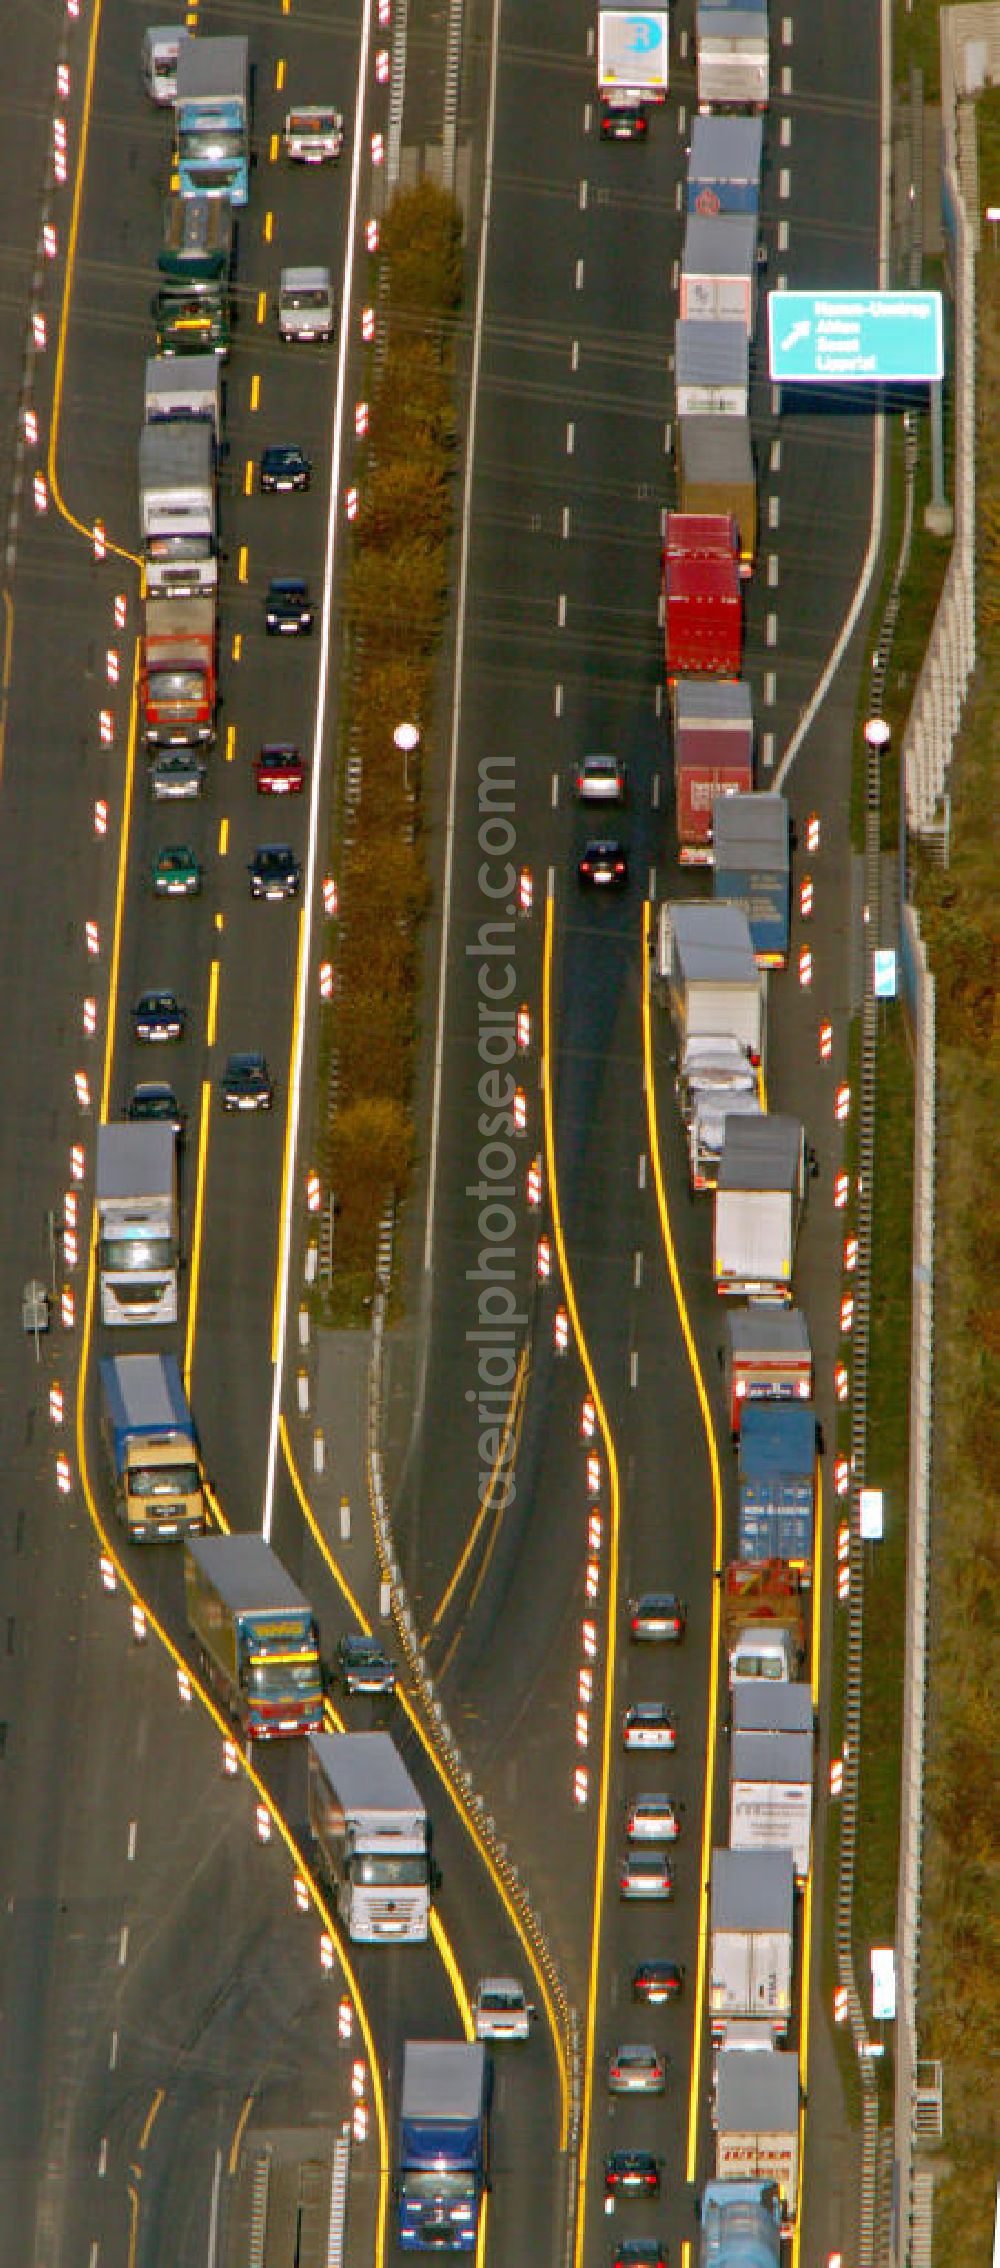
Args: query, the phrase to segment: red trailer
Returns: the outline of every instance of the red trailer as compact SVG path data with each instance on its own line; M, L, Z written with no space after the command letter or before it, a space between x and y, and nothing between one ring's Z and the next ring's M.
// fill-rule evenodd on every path
M664 556L676 557L682 554L692 558L739 558L739 532L735 519L729 513L698 513L670 510L664 516Z
M739 677L741 656L742 608L739 571L736 558L695 556L667 552L663 560L663 581L666 675L671 684L681 675Z
M681 677L674 683L672 705L676 823L681 864L710 864L713 858L713 808L716 797L749 794L753 785L753 727L750 688L744 681Z

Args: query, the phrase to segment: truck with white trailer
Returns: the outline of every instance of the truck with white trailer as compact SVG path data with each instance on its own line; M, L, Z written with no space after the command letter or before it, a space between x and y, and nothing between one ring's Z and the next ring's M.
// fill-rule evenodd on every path
M754 956L747 917L741 908L690 901L667 901L661 906L657 935L657 979L671 1014L677 1039L679 1069L693 1038L735 1041L755 1067L762 1062L765 1044L766 979Z
M797 1888L801 1890L808 1879L811 1863L814 1754L812 1731L804 1734L782 1734L733 1728L731 1740L729 1821L729 1841L731 1850L779 1850L791 1852Z
M704 0L696 0L695 25L697 104L700 112L764 113L768 105L770 84L770 48L767 0Z
M696 211L686 215L680 274L679 311L681 319L699 321L734 321L741 324L749 340L753 335L757 313L758 225L755 214L731 213L708 219Z
M213 416L181 413L159 414L141 430L139 449L139 504L146 588L149 598L214 599L218 573L216 551L217 523L215 456L215 421L220 396L200 382L186 394L187 404L213 405ZM156 398L162 406L166 398L161 383Z
M779 2193L783 2227L792 2227L798 2206L800 2093L798 2056L791 2052L762 2050L746 2053L724 2050L717 2056L714 2107L716 2174L719 2182L773 2181Z
M208 425L218 449L222 434L223 375L218 359L213 355L187 357L151 357L146 361L144 387L144 417L147 425L180 422L202 422Z
M709 322L686 316L675 324L674 367L675 406L679 418L694 416L747 417L749 410L749 340L743 321L723 318Z
M389 1734L379 1731L343 1733L311 1732L309 1739L308 1798L310 1826L322 1869L332 1888L338 1912L353 1942L424 1942L429 1930L431 1874L429 1821L425 1806Z
M669 12L667 8L629 8L618 5L600 5L597 16L597 80L601 139L643 139L648 129L647 107L664 103L669 87Z
M121 1122L102 1124L97 1133L95 1187L98 1239L98 1267L102 1321L109 1326L143 1326L175 1323L178 1311L179 1223L175 1133L166 1123Z
M710 2008L713 2040L730 2018L755 2019L768 2026L775 2043L786 2038L792 2006L793 1956L794 1876L792 1853L782 1850L750 1851L716 1848L712 1853L710 1888Z
M206 1524L202 1473L195 1429L175 1357L168 1355L141 1354L102 1358L99 1365L102 1403L102 1433L113 1478L115 1512L130 1541L155 1542L199 1535Z
M756 1119L736 1119L729 1124L714 1199L713 1280L719 1296L791 1303L792 1271L807 1189L806 1147L801 1121L777 1113ZM718 907L731 916L735 909Z

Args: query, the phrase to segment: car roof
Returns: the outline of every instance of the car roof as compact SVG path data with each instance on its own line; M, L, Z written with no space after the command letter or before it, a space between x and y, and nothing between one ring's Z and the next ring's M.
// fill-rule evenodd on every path
M307 462L306 454L298 444L268 444L262 451L262 457L265 461L292 460Z
M658 1716L667 1712L667 1704L661 1700L645 1700L632 1703L627 1714L634 1716L643 1717Z
M233 1053L227 1059L226 1068L227 1072L238 1070L266 1070L266 1060L261 1053Z
M304 592L307 586L304 578L300 576L275 576L270 578L269 587L270 591Z

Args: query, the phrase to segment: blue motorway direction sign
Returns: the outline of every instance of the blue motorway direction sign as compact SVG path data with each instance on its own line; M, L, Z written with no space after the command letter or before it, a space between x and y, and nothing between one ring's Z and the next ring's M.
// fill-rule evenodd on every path
M943 378L942 294L935 291L815 292L787 291L768 294L769 375L772 382L805 383L926 383Z

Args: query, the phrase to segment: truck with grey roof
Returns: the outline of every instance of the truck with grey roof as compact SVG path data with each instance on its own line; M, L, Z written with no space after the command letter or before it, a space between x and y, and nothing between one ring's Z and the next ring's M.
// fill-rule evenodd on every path
M713 2039L717 2039L724 2025L732 2018L760 2021L776 2043L786 2038L791 2015L793 1974L794 1873L791 1852L783 1850L749 1851L717 1848L712 1853L710 1887L709 2000Z
M390 1736L383 1731L340 1733L314 1732L309 1735L308 1801L310 1826L322 1869L332 1887L338 1913L354 1942L424 1942L428 1936L431 1898L430 1828L426 1808Z

